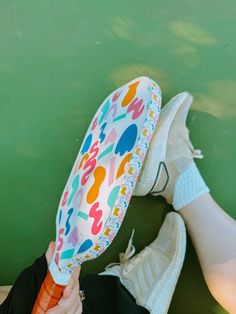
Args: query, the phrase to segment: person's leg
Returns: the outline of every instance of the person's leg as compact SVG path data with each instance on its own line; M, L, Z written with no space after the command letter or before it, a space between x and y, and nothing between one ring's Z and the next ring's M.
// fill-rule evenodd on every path
M210 194L206 193L201 196L189 204L180 209L179 212L182 216L186 224L188 231L197 253L206 282L212 294L215 298L225 309L231 313L236 313L236 221L226 214L214 200Z
M142 170L144 174L152 173L157 174L156 179L151 176L151 183L143 174L139 178L136 189L136 195L142 195L143 190L147 191L147 185L152 195L163 196L183 217L199 258L205 279L212 294L221 305L231 313L236 313L236 222L230 217L218 206L209 193L209 190L196 165L193 159L194 157L201 158L202 154L199 150L195 150L190 142L188 130L185 125L188 112L192 102L192 98L188 93L183 93L173 98L162 110L160 117L161 122L157 129L162 136L162 141L159 142L160 149L155 148L154 143L150 146L146 161ZM158 155L159 151L164 152L162 162L158 162ZM158 132L154 137L155 142L158 138ZM171 115L176 106L178 110ZM170 122L168 125L166 121Z

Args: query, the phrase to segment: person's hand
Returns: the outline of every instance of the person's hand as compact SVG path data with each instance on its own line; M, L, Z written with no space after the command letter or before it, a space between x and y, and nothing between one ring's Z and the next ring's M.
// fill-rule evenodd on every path
M71 278L69 283L63 292L63 294L57 305L47 311L46 314L81 314L82 312L82 304L81 299L79 293L80 289L79 288L79 281L78 281L80 270L80 266L78 266L74 271Z
M80 272L81 267L79 266L74 269L74 270L70 280L69 283L65 289L64 288L63 294L57 305L47 311L46 314L81 314L82 312L82 302L80 296L79 282L78 280ZM48 265L52 259L55 248L55 242L51 242L46 252L46 257Z

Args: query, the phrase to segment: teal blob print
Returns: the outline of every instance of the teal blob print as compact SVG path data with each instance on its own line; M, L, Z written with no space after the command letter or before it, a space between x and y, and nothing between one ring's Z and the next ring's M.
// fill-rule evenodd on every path
M109 98L105 103L101 109L102 114L99 120L99 126L103 121L110 106L110 103Z
M59 226L60 225L62 216L62 209L60 209L58 221Z
M107 202L110 208L113 209L115 202L117 198L118 192L119 194L120 186L115 186L112 190L109 195L108 200Z
M80 176L78 175L74 177L72 184L72 191L67 203L68 207L70 205L79 187L80 183Z
M75 249L71 249L67 250L61 253L61 259L68 259L72 258L74 253Z

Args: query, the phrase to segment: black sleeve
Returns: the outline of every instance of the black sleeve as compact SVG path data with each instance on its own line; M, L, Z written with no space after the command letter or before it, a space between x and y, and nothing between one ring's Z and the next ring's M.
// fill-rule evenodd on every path
M80 286L82 290L84 290L86 298L83 303L83 314L144 314L149 314L149 311L145 308L141 306L137 305L135 300L128 290L123 286L118 277L113 276L109 275L86 275L82 281Z
M136 303L133 297L125 287L120 282L119 278L112 276L92 275L88 275L81 281L81 289L85 291L86 298L83 303L83 314L148 314L148 310L136 304ZM47 274L47 264L45 255L43 255L34 262L34 264L23 271L18 278L9 293L5 301L0 306L0 314L31 314L34 304L42 283Z
M0 306L0 314L31 314L32 309L42 283L46 275L47 271L47 263L46 258L44 254L34 262L31 266L26 269L20 274L12 288L9 293L5 301Z

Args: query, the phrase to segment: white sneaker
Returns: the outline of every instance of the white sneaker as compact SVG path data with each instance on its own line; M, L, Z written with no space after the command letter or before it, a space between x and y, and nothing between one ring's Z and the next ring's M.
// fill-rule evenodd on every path
M151 142L137 182L134 190L133 195L140 196L150 193L156 195L161 195L166 198L168 203L172 202L173 187L175 182L176 176L169 167L169 170L166 164L171 164L172 161L183 158L191 160L194 158L201 158L203 157L200 150L195 150L192 145L189 138L189 131L186 126L186 120L188 112L193 100L192 96L188 92L184 92L177 95L166 104L161 111L154 135Z
M131 258L135 250L132 244L132 235L126 252L120 255L120 265L111 264L107 266L105 271L99 275L111 275L119 277L122 283L134 297L137 303L149 310L150 314L166 314L168 310L177 281L184 261L186 246L186 230L183 220L179 214L172 212L167 214L163 224L156 239L148 246L143 249L140 253Z

